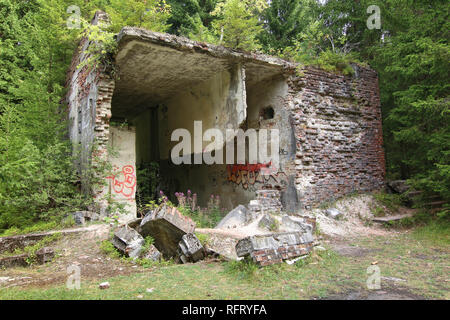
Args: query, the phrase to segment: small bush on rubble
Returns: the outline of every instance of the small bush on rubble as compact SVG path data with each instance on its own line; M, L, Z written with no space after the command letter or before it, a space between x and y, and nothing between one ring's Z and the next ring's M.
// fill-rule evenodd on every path
M215 227L220 220L226 215L225 209L220 209L220 197L217 195L211 195L206 208L202 208L197 205L197 194L195 193L192 194L190 190L188 190L186 195L181 192L176 192L175 195L177 198L178 204L178 208L181 213L189 217L196 223L197 227L204 228L211 228Z

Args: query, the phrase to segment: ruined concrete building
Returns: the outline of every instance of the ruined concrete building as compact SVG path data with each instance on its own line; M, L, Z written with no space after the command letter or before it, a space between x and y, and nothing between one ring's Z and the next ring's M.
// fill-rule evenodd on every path
M76 67L86 58L87 39L82 40L79 51L74 56L68 79L68 96L71 141L80 146L80 164L87 163L90 157L89 149L96 140L98 154L108 158L115 167L116 173L106 178L110 186L97 197L109 195L127 204L131 215L136 215L136 166L153 161L159 163L160 187L168 195L189 189L198 194L200 204L204 206L211 194L220 195L223 207L230 209L254 199L258 190L264 187L280 190L283 209L292 212L357 191L369 191L379 189L383 184L385 172L378 80L376 71L354 64L354 76L343 76L308 67L299 72L296 64L272 56L238 51L171 35L125 26L117 36L118 48L114 63L115 77L105 68ZM178 143L171 140L171 132L180 127L193 132L194 121L202 121L203 131L209 128L224 130L228 127L248 129L277 128L280 132L279 156L280 162L279 171L269 176L260 175L261 164L194 164L173 165L170 156L172 147ZM108 145L119 151L115 158L108 154ZM102 18L102 13L97 13L93 23Z

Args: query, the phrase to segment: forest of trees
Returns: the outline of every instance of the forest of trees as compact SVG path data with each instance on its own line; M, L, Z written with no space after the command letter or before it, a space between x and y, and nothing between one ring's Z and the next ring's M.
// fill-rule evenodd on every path
M40 220L56 219L66 212L85 207L89 201L79 191L79 179L72 165L71 146L67 140L66 107L63 103L65 78L74 51L82 34L84 22L90 20L96 10L106 11L111 18L110 34L116 33L125 25L182 35L193 39L250 51L258 51L294 60L306 65L315 65L331 72L349 73L348 62L357 62L369 65L379 73L385 149L388 179L408 179L419 188L431 193L437 193L445 200L450 200L450 166L449 85L450 57L449 34L450 26L449 1L443 0L271 0L0 0L0 230L28 225ZM377 4L381 13L381 28L368 29L367 21L371 14L366 8ZM76 11L66 10L71 6L77 6L82 19L80 28L68 28L68 22Z

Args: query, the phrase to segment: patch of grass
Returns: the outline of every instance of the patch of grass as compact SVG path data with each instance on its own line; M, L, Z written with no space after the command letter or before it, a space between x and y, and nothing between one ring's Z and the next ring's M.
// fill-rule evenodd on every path
M433 221L423 226L418 227L414 230L412 234L415 239L421 241L425 241L433 245L444 246L450 246L450 221L434 220Z
M38 232L48 231L60 229L67 228L74 226L75 222L72 217L58 221L54 220L52 221L44 221L38 222L34 225L25 227L21 229L14 227L6 230L0 234L0 237L17 235L33 233Z
M198 239L203 246L205 247L207 245L210 238L211 237L207 234L204 234L196 232L195 234Z
M101 252L110 257L115 259L119 259L121 256L120 252L117 250L111 242L110 240L105 240L101 242L100 247Z
M371 209L372 214L376 217L382 217L386 216L386 212L385 212L384 208L383 208L379 206L375 206L375 208Z
M241 279L250 279L254 277L258 268L258 266L254 263L252 259L248 258L237 261L228 261L224 263L225 271L227 273L237 277Z
M390 210L394 212L398 210L398 209L403 203L403 198L401 195L395 194L390 194L383 192L377 192L373 194L373 195L376 201L377 201L384 206ZM375 208L378 209L379 207Z

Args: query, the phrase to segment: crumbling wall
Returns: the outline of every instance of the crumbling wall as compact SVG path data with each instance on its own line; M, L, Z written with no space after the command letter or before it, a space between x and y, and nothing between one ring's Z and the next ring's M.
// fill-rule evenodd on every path
M382 188L385 174L385 163L382 136L381 112L379 96L378 79L375 71L354 65L356 75L352 77L333 74L311 68L304 69L302 76L294 75L289 79L290 93L290 100L288 106L292 113L292 119L295 126L296 148L296 185L301 195L301 199L304 206L308 206L322 202L332 200L355 191L370 191Z
M107 155L107 147L109 136L109 120L111 117L111 100L115 86L115 82L108 72L105 72L103 66L95 67L88 64L82 64L88 57L86 50L90 43L85 37L80 42L77 50L73 58L67 77L66 85L69 89L66 96L66 100L68 107L69 129L69 137L73 145L74 152L77 153L78 163L78 169L82 176L85 171L91 162L93 149L100 158L106 159ZM97 12L91 23L95 25L102 21L107 21L107 15L101 12ZM82 181L82 187L85 192L91 192L88 189L89 185L88 181ZM100 199L103 190L94 190L94 191ZM98 200L102 207L106 207L106 202Z

